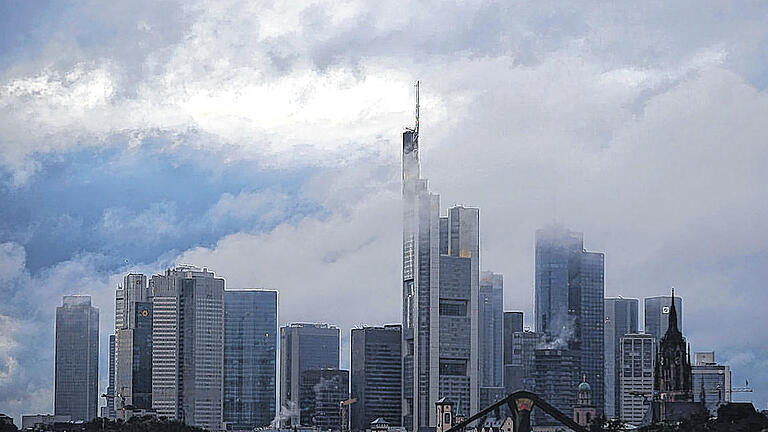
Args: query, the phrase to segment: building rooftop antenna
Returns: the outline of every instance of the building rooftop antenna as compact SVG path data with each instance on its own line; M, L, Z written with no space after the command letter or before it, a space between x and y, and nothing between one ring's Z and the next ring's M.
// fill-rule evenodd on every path
M419 112L420 108L419 97L419 90L420 82L417 80L415 83L416 102L415 109L415 124L414 131L415 139L419 138L418 137L419 129Z

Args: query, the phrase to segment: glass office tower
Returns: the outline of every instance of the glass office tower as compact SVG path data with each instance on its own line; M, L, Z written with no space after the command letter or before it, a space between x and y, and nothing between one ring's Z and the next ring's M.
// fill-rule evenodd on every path
M275 415L276 378L277 320L277 292L262 290L244 290L225 290L224 295L224 393L223 410L224 422L233 430L250 430L269 425Z

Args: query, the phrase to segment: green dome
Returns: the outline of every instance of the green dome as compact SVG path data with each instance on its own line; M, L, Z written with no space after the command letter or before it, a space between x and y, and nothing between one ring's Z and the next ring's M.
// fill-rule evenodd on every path
M586 382L581 382L583 383L579 384L578 389L580 392L583 391L587 391L591 392L591 386Z

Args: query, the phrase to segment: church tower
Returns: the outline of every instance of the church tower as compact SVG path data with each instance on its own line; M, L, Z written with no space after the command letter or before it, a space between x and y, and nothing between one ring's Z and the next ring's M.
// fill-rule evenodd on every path
M677 325L677 313L674 300L674 289L673 287L669 318L669 325L667 331L660 341L655 368L654 381L654 389L661 401L674 402L693 401L692 376L689 351L685 339Z

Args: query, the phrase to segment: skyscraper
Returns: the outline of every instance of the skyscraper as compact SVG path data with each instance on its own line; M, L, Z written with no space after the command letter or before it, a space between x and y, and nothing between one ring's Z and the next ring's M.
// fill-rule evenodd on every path
M513 347L515 334L523 332L523 312L515 311L505 311L503 315L503 358L504 370L503 374L504 388L504 393L508 394L516 390L522 389L523 369L522 363L518 360L520 357L520 352L515 352ZM534 354L531 351L531 359Z
M605 357L605 415L609 418L618 418L620 414L620 406L621 400L620 385L621 339L624 335L638 332L638 299L605 298L605 330L604 335Z
M159 415L182 420L187 424L217 430L221 428L223 417L223 355L224 319L223 295L225 282L207 270L191 266L178 266L162 275L154 275L151 280L153 314L152 363L152 405Z
M223 416L225 421L232 430L248 430L269 425L275 414L276 380L277 314L277 292L261 290L225 290L224 295L224 387Z
M383 327L367 327L351 330L351 397L358 401L351 405L351 431L356 432L368 430L372 421L382 417L390 426L400 426L402 419L402 386L401 325L387 325Z
M418 89L416 127L407 129L403 135L403 346L403 426L412 432L435 426L435 401L446 396L472 413L478 408L478 312L479 290L479 209L459 206L449 209L447 217L440 217L440 196L429 192L426 179L420 179L418 115Z
M554 348L570 350L578 358L577 367L579 373L586 375L587 381L591 383L593 401L599 412L604 411L604 254L584 251L583 234L571 231L559 226L551 226L536 231L536 283L535 302L537 331L544 333L548 343Z
M619 418L623 421L633 425L640 425L649 407L647 403L653 393L653 374L655 363L656 342L652 335L632 333L621 336L619 353L620 361L618 365L619 373L620 401L618 405L619 411Z
M117 416L122 418L123 407L129 405L139 409L148 409L152 408L151 399L151 357L152 317L151 294L145 275L130 273L123 278L123 285L116 288L114 375L115 407Z
M284 427L300 426L303 420L300 416L300 410L302 398L302 375L306 370L339 369L339 350L340 332L338 328L324 324L300 323L293 323L289 326L281 327L280 332L280 411L290 413L286 418L281 418Z
M124 328L119 329L116 334L115 391L117 398L116 408L118 417L123 418L123 408L130 405L136 409L151 409L152 383L152 304L148 302L135 302L129 310L131 316L124 324Z
M503 337L504 323L503 300L503 275L491 272L482 272L480 276L479 293L479 333L478 337L479 363L480 406L482 407L492 404L503 392Z
M655 337L658 343L666 333L668 326L671 301L669 296L656 296L644 298L644 332ZM677 327L681 332L683 328L683 309L682 298L675 296L674 301L677 314Z
M509 355L505 369L505 390L507 394L519 390L534 390L536 370L535 355L536 350L541 349L544 339L544 335L540 333L528 331L513 332L505 344L505 349L509 348Z
M88 421L98 416L98 369L99 347L99 310L91 305L91 297L86 295L64 296L62 305L56 308L55 349L55 390L54 409L55 415L69 415L73 421Z

